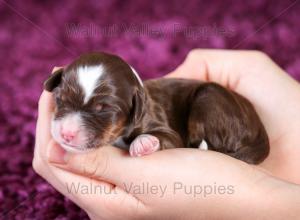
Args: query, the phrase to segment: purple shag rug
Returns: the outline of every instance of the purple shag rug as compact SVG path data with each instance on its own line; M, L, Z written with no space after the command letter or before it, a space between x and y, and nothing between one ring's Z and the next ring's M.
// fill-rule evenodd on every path
M195 0L187 1L163 1L159 0L145 1L106 0L102 1L91 0L79 1L33 1L6 1L0 0L0 145L0 219L87 219L87 215L70 201L62 196L34 172L31 166L34 145L35 127L37 112L37 102L42 89L42 83L50 73L53 66L65 65L83 52L96 51L106 51L119 54L136 68L144 79L161 76L174 69L192 48L258 49L267 53L296 79L300 80L300 34L299 30L300 12L300 2L292 0L253 0L248 2L241 0L232 1L222 0L199 1Z

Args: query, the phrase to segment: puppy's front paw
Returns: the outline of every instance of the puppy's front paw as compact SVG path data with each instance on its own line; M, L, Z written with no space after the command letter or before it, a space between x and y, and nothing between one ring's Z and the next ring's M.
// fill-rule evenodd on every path
M150 154L160 149L160 143L158 138L152 135L147 134L143 134L138 136L137 136L131 144L130 147L129 151L130 155L135 157L137 156L141 156Z

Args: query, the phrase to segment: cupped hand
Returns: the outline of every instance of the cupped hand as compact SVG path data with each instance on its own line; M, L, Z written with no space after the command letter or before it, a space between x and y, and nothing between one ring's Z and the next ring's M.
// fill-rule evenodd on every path
M33 163L34 169L58 190L85 210L92 219L216 219L221 217L225 219L234 219L244 216L244 220L258 218L257 214L284 205L281 195L287 196L291 194L282 189L287 189L293 195L300 190L293 185L274 178L255 167L216 152L205 152L195 149L175 149L157 152L151 155L139 158L131 158L128 153L114 147L106 146L85 154L73 154L67 153L55 143L50 134L50 123L52 115L53 104L52 93L43 92L39 104L39 116L37 124L36 145ZM261 97L272 90L275 95L280 83L283 89L279 91L280 95L276 96L276 100L284 100L288 90L293 93L288 97L300 94L298 85L266 57L260 54L249 52L252 57L252 68L264 69L264 75L260 76L261 82L257 82L249 75L253 74L249 68L247 72L238 71L231 73L229 66L224 69L216 67L218 63L225 68L225 61L229 55L238 60L240 65L242 59L247 60L248 52L243 52L239 55L232 52L205 51L201 50L190 53L185 62L175 71L171 75L177 77L187 77L205 80L215 81L228 86L245 96L253 102L264 122L271 138L272 146L285 146L277 144L276 137L291 139L293 136L281 136L281 127L274 129L270 115L277 116L280 112L269 112ZM273 201L266 201L263 195L272 191ZM290 114L294 112L289 103L284 103L288 106L286 111ZM270 168L273 162L270 158L270 162L266 161L265 168ZM199 56L198 52L212 54L209 56ZM288 178L296 180L295 176L287 175L281 178ZM295 126L296 120L290 123L291 127ZM271 207L277 197L279 202ZM274 81L265 86L265 81ZM235 67L233 59L230 66ZM269 88L272 83L274 90ZM209 60L202 58L210 56ZM276 101L268 100L271 104ZM292 218L293 212L289 212ZM264 89L258 85L263 85ZM247 79L251 81L246 83ZM270 64L262 64L266 62Z
M298 156L300 153L300 84L294 80L265 54L258 51L249 51L227 50L195 49L190 52L184 62L174 71L166 77L190 78L199 80L216 82L235 91L244 96L252 102L265 126L270 139L271 148L269 157L263 163L258 165L270 171L273 175L296 183L300 183L300 176L299 172L300 162Z
M94 151L82 154L76 154L68 153L55 143L50 134L50 123L52 114L53 102L51 93L43 92L40 102L35 151L33 166L35 170L59 191L86 211L91 219L217 219L221 215L223 219L237 219L246 213L249 219L255 219L257 214L265 211L269 208L261 198L266 193L277 188L285 188L286 184L280 181L273 179L268 175L243 162L219 153L194 149L176 149L161 151L148 156L131 158L128 153L112 146L105 146ZM282 192L273 192L273 197L279 197ZM254 209L247 209L250 204Z

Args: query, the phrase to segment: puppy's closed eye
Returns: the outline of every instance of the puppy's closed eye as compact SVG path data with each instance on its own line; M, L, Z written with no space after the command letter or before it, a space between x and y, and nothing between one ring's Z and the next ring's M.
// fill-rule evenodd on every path
M93 105L93 110L97 113L104 113L109 112L113 110L113 107L108 104L104 103L97 103Z
M64 95L56 95L55 97L55 101L58 107L61 107L66 100L66 96Z
M98 103L96 105L95 103L94 110L98 112L99 112L103 110L103 106L105 105Z

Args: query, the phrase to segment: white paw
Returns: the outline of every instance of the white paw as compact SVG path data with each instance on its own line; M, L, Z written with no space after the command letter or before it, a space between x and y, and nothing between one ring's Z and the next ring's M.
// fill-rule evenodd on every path
M208 150L208 146L205 140L203 139L198 148L201 150Z
M160 146L160 143L158 138L152 135L147 134L144 134L137 136L131 144L130 147L129 151L130 155L136 157L136 156L140 156L147 155L159 150Z

